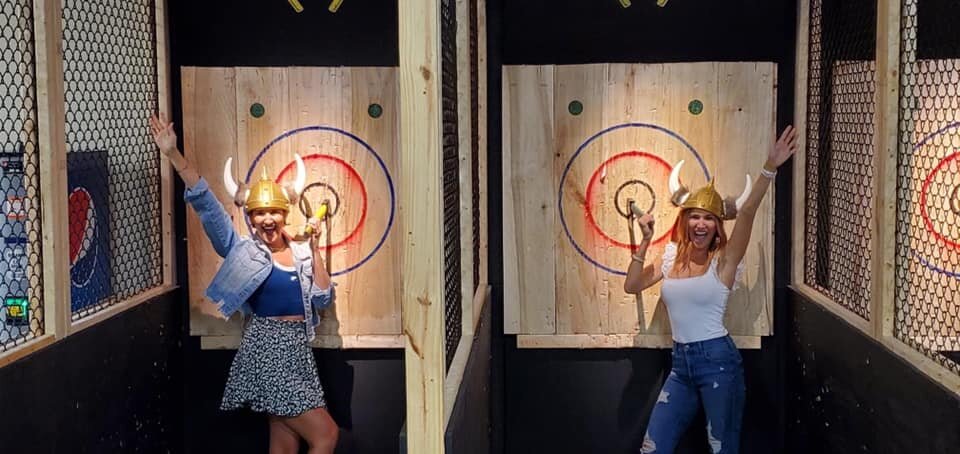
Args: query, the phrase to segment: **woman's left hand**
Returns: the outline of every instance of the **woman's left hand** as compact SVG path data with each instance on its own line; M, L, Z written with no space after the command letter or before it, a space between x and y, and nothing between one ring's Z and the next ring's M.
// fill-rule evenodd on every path
M783 132L770 152L768 158L767 163L765 167L772 166L773 168L767 170L774 170L786 161L796 152L797 146L797 130L790 124Z

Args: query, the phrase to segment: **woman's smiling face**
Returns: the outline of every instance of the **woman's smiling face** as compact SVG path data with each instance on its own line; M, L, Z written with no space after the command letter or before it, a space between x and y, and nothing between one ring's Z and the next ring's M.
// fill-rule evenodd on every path
M709 212L701 209L690 209L687 213L686 217L688 240L698 249L709 249L717 233L717 226L718 220L716 216Z
M274 208L262 208L252 210L249 214L250 221L260 239L267 245L276 246L283 242L283 238L282 229L285 224L285 219L287 214L286 210Z

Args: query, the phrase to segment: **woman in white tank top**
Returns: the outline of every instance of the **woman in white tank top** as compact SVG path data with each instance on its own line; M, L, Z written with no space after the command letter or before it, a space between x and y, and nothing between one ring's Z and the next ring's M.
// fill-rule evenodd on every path
M670 180L671 200L681 208L663 256L646 265L646 253L653 236L654 219L649 213L633 219L641 227L642 239L635 249L625 281L625 292L637 294L662 280L661 295L668 312L674 341L672 368L655 405L641 449L641 453L672 453L701 404L706 412L708 441L714 453L739 453L739 439L745 393L742 359L722 322L728 297L742 274L742 261L749 242L756 211L780 165L796 151L796 131L789 125L780 137L751 188L749 177L743 193L736 201L723 199L714 188L712 182L692 193L679 184L678 176L682 161L674 167ZM722 221L736 219L729 240Z

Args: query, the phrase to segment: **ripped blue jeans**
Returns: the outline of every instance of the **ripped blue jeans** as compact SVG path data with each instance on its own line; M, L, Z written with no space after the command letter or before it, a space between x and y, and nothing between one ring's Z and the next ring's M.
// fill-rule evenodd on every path
M702 404L706 413L708 442L714 454L738 454L745 395L744 373L740 354L729 335L708 340L683 344L675 341L672 356L672 369L660 393L652 414L640 453L673 453L677 443L688 427Z

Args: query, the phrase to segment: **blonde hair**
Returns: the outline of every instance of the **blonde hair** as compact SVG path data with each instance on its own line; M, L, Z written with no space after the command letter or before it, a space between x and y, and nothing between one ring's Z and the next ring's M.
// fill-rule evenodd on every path
M689 268L691 244L688 233L688 221L689 213L696 208L685 208L679 213L674 224L671 235L671 241L677 245L677 254L674 264L674 269L678 270L683 270ZM709 254L712 255L726 246L727 241L727 237L722 220L714 214L701 209L714 218L716 225L716 230L714 238L709 247Z

